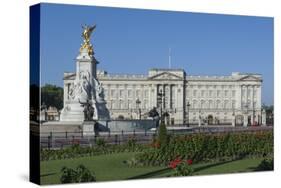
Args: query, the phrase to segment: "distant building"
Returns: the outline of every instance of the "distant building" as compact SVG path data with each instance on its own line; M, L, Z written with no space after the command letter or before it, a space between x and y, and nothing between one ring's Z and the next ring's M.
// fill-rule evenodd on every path
M40 114L40 120L43 121L58 121L60 116L60 114L59 110L55 107L49 106L49 108L47 109L45 108L41 109Z

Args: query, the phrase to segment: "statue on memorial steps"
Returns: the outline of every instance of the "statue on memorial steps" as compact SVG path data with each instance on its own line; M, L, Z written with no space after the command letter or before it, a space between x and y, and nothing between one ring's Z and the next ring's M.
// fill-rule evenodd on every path
M83 108L84 116L84 121L91 121L93 120L93 116L95 112L93 107L92 106L91 102L88 100L85 102L81 102L79 99L79 102L84 109Z

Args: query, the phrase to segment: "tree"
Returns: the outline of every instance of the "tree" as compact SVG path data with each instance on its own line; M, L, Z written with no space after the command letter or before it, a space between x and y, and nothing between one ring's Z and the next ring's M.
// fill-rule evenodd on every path
M30 119L34 121L36 121L40 118L38 118L39 114L39 87L37 85L33 84L31 85L30 86Z
M162 147L166 145L168 140L166 125L162 122L160 125L159 129L158 138L158 142L160 145L160 147Z
M158 130L159 122L159 113L157 111L156 107L152 107L154 108L148 112L148 116L152 118L154 119L152 120L156 120L156 127Z
M58 110L62 109L63 105L63 88L60 87L55 85L47 84L45 86L41 87L41 104L45 104L47 108L50 106L56 107Z
M264 109L266 113L266 124L273 125L274 121L274 106L272 105L266 106L268 105L263 104L262 107L262 109Z

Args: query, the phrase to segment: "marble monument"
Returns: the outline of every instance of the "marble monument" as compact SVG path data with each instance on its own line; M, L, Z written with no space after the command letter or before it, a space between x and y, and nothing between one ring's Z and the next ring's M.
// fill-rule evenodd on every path
M94 50L93 46L90 41L90 37L96 26L83 26L82 39L83 37L83 44L81 45L79 53L76 59L76 73L64 73L64 83L66 87L64 87L64 106L61 112L60 121L65 122L83 122L85 119L85 108L83 104L87 103L91 105L90 107L92 110L91 116L91 120L105 120L109 119L109 113L106 107L106 103L104 97L103 89L99 81L96 76L96 71L98 62L94 56Z

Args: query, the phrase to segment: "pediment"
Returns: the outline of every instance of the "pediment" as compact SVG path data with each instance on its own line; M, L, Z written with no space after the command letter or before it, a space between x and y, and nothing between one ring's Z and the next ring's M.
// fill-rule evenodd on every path
M260 81L262 80L258 77L251 75L247 75L249 76L245 76L239 79L239 81Z
M154 80L182 80L183 78L179 76L172 73L167 72L163 72L161 73L160 73L156 75L150 77L147 79Z

